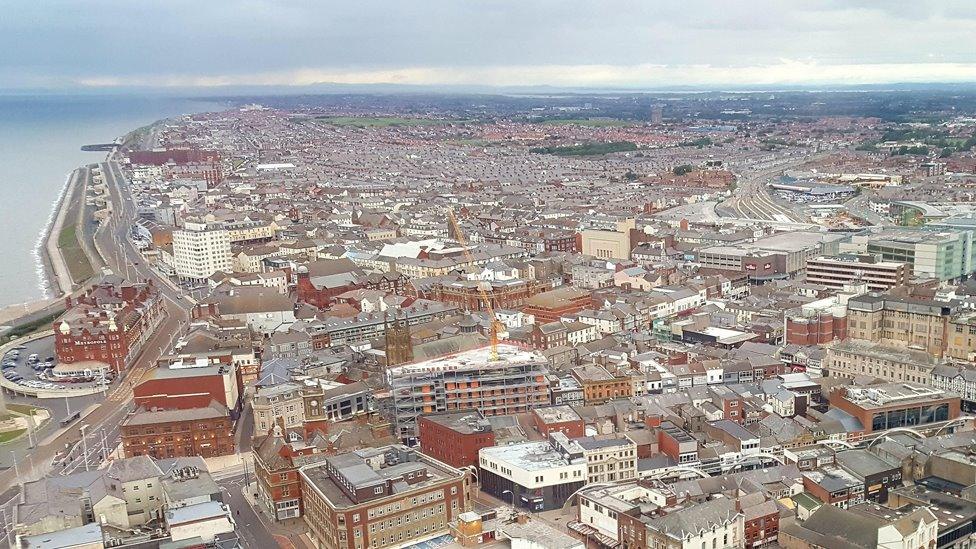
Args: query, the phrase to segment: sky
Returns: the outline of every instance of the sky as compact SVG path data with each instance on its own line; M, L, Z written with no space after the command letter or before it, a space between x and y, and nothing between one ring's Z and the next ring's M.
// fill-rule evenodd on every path
M325 84L402 84L426 86L531 86L637 88L913 83L924 82L976 82L976 1L970 0L780 0L586 0L345 0L294 1L242 0L5 0L0 25L0 90L34 89L215 88L234 86L311 86Z

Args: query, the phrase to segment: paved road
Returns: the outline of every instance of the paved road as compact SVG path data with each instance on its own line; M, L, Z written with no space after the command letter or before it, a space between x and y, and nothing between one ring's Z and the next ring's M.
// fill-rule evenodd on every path
M158 358L187 324L189 304L181 299L180 294L158 279L156 273L146 265L138 251L127 238L132 222L135 218L135 208L117 164L113 162L102 163L105 178L116 214L110 221L102 226L95 235L100 249L106 252L108 268L129 278L156 279L162 294L167 315L147 341L129 369L121 380L92 412L75 426L62 432L31 451L31 458L36 477L50 470L56 454L80 439L80 425L87 425L86 431L96 437L104 429L109 436L115 433L128 411L132 395L132 387L138 383L155 364ZM18 480L13 468L0 472L0 493L29 478L25 474ZM119 253L108 253L117 248ZM94 460L90 451L88 459Z
M275 548L279 546L273 535L269 531L268 518L260 515L251 507L243 495L245 479L244 474L234 476L215 481L221 489L224 503L228 504L235 513L234 519L237 524L236 529L244 548L264 549Z

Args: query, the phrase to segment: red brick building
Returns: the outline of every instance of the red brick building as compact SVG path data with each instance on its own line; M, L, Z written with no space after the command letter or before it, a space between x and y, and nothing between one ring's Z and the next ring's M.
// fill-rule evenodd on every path
M547 438L552 432L561 432L571 439L585 436L585 425L580 415L567 405L532 409L532 415L533 424L538 432Z
M258 489L258 498L264 505L272 518L276 521L300 517L304 511L301 482L298 470L300 466L314 463L327 457L326 446L317 443L325 441L320 437L315 437L311 443L299 442L289 442L279 434L273 433L255 437L252 443L254 462L254 471Z
M141 407L124 419L121 428L121 435L124 457L145 455L158 459L192 456L212 457L232 454L236 452L231 418L226 407L212 400L206 407L175 410L154 410Z
M350 291L361 289L374 290L403 295L408 285L408 278L397 272L367 274L351 261L347 259L313 261L296 269L296 293L299 302L304 302L319 308L327 308L334 304L337 296Z
M802 314L788 315L786 319L786 344L806 345L825 344L833 341L847 339L847 316L836 316L826 311L821 311L811 316L803 316Z
M80 361L99 361L110 365L114 371L118 372L126 368L135 358L145 342L163 319L164 309L159 292L152 282L130 284L116 276L106 276L76 298L66 297L66 313L53 323L55 342L55 352L59 362L68 364Z
M489 422L476 412L462 412L425 415L418 418L418 428L421 450L424 454L454 467L478 466L478 452L481 448L495 446L495 436Z
M534 315L537 323L545 323L559 320L562 316L574 314L591 306L591 292L570 286L566 286L537 294L527 300L520 310L525 313Z
M400 445L391 446L370 448L328 457L314 466L300 468L304 503L304 518L309 528L309 535L316 547L404 547L447 534L459 515L470 510L469 474Z
M436 282L422 292L418 290L413 286L408 286L406 290L408 294L427 299L453 304L466 311L480 311L484 309L484 301L479 290L479 285L484 285L493 309L515 309L523 305L530 298L544 291L548 287L544 282L519 280L486 282L481 281L457 280L453 281Z
M151 371L145 379L133 388L133 399L136 405L149 409L178 410L204 407L213 400L235 413L239 410L243 393L242 382L234 365L217 364L189 365L181 363L162 365Z

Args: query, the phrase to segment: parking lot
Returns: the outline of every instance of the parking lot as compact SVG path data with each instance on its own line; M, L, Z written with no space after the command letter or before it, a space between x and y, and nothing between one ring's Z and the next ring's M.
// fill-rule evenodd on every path
M0 363L4 377L10 381L27 388L51 390L88 388L99 384L98 380L89 380L81 382L75 382L56 380L50 375L51 369L57 365L54 349L54 337L50 336L29 342L4 354Z

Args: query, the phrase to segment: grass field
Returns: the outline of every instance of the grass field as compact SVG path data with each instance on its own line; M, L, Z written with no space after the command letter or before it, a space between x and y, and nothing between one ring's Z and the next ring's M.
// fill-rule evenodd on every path
M63 311L59 311L24 324L17 326L0 337L0 343L4 343L30 334L48 329L50 329L53 321L62 314Z
M3 433L0 433L0 444L8 442L17 438L25 433L27 429L19 429Z
M315 118L320 122L336 126L364 128L374 128L404 126L436 126L454 123L460 123L467 122L467 120L441 119L414 118L392 117L353 117L331 116L324 116Z
M577 119L551 119L539 121L541 124L558 126L563 125L575 125L587 127L621 127L631 125L630 122L622 120L605 118L579 118Z
M618 152L623 152L634 151L639 149L635 143L627 141L619 141L621 142L599 143L586 143L578 145L566 146L544 147L532 148L529 152L540 154L550 154L558 156L584 156L603 155Z
M76 283L80 283L93 276L94 270L79 241L75 224L69 224L63 227L58 237L58 245L72 280Z
M22 404L8 403L7 406L8 410L11 411L26 415L30 413L30 411L36 409L35 407L28 405Z

